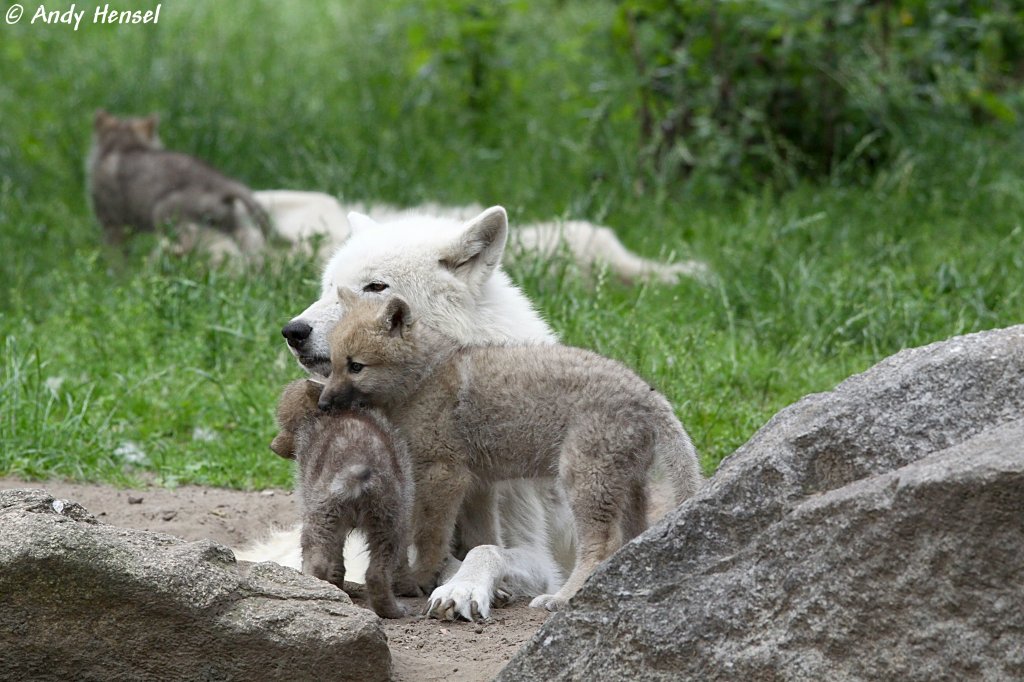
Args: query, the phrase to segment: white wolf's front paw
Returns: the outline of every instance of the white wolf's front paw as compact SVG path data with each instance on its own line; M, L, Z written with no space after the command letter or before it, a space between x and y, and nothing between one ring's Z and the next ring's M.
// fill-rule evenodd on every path
M568 604L569 599L560 597L556 594L544 594L536 597L530 603L530 607L535 608L542 608L550 612L564 610Z
M460 616L466 620L481 621L489 618L491 606L491 591L487 585L464 580L454 580L436 588L431 594L427 606L426 615L443 620L452 620Z

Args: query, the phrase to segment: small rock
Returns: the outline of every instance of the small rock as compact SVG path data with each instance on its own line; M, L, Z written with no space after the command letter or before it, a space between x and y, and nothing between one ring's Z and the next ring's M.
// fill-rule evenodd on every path
M169 521L173 520L176 516L177 512L173 510L169 510L162 512L161 517L164 521Z
M143 502L143 497L136 497L129 494L127 497L127 503L131 505L140 504Z

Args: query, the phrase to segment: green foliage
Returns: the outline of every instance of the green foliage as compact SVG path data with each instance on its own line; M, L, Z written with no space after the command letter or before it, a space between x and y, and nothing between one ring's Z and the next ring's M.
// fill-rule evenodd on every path
M582 278L570 263L517 262L511 272L566 340L627 361L670 397L699 447L708 473L779 409L812 391L824 390L900 348L1024 320L1024 141L1013 121L1020 111L1020 13L992 4L627 3L588 0L271 3L256 3L165 3L159 26L67 29L26 25L0 27L0 254L0 473L125 481L141 477L242 487L288 484L291 469L268 450L277 391L299 372L281 342L279 327L318 295L318 268L311 259L277 256L263 269L234 272L194 259L153 256L154 240L136 239L127 254L106 251L84 197L84 166L92 111L101 106L122 114L158 111L166 146L196 154L255 187L324 190L351 200L505 204L516 223L562 215L611 224L629 247L648 257L703 257L719 275L716 284L624 287L609 277ZM659 151L659 126L681 101L693 110L694 129ZM836 104L836 151L825 161L820 97ZM638 73L626 10L630 10L645 69ZM647 105L656 135L642 136L637 117ZM890 17L888 51L880 51L883 16ZM834 45L835 70L822 70L822 55ZM843 28L830 37L823 24L829 16ZM727 48L716 58L713 26Z
M621 0L614 29L617 46L635 62L639 103L636 112L647 155L660 172L690 174L696 171L750 184L769 179L791 186L798 175L815 176L854 169L859 178L899 152L923 116L933 123L969 118L1014 124L1021 112L1020 88L1024 75L1024 12L1016 3L987 1L857 0L850 2L786 2L695 0Z

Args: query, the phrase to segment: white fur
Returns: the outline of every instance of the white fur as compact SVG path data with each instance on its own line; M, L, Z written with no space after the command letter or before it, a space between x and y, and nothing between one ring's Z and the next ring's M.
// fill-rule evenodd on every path
M663 263L643 258L629 251L619 240L612 229L579 220L565 221L553 220L525 225L511 231L508 255L514 257L534 254L547 259L564 249L577 265L585 270L606 265L612 274L628 282L647 277L663 283L674 283L684 276L702 280L711 277L707 264L697 260ZM342 205L333 197L324 193L285 190L265 190L253 193L256 199L270 215L278 233L297 247L308 251L311 244L321 242L321 253L330 254L346 241L352 231L351 214L371 214L377 221L387 223L417 218L428 215L461 222L471 219L483 210L478 204L455 207L427 204L411 209L353 203Z
M339 286L361 291L374 282L387 283L387 294L396 293L405 298L424 323L454 335L468 343L555 343L557 336L500 267L505 235L478 276L458 275L445 265L445 256L476 225L504 209L492 207L467 224L454 217L427 217L401 211L381 225L358 213L339 219L340 204L322 194L306 198L299 192L257 192L257 196L287 235L307 239L311 225L328 225L327 238L345 240L324 266L320 298L293 320L312 328L300 351L290 347L300 364L313 375L330 373L328 334L343 313L336 293ZM572 520L564 501L551 480L516 480L495 484L493 502L497 520L497 543L473 546L461 564L453 560L454 574L431 594L431 615L473 617L475 606L485 619L497 595L533 596L556 591L574 563ZM625 250L610 231L580 223L566 223L564 234L584 235L580 243L604 244L590 248L588 259L615 253L616 244L630 261L633 275L668 272L650 269L679 267L646 262ZM250 560L273 560L297 568L301 565L297 528L280 534L238 556ZM461 517L463 537L494 537L486 526L487 508ZM553 233L546 226L536 226L524 236L529 246L543 250L559 248ZM355 566L356 555L363 555L361 539L351 537L345 548L346 567ZM345 578L355 579L351 570Z

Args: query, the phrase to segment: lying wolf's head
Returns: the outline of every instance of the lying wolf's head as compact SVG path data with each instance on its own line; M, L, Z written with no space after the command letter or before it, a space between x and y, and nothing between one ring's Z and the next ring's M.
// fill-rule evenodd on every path
M154 150L163 148L157 133L158 117L155 113L146 117L118 118L102 109L95 111L93 130L93 143L95 152L101 155L114 151Z
M322 278L321 298L281 329L292 353L307 371L325 376L330 373L329 334L345 312L336 292L340 286L368 296L401 295L416 312L421 323L466 343L483 343L509 340L551 342L556 338L529 302L499 267L508 232L507 215L502 207L491 207L466 224L435 218L412 217L381 225L363 215L349 214L353 233L328 262Z

